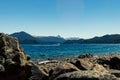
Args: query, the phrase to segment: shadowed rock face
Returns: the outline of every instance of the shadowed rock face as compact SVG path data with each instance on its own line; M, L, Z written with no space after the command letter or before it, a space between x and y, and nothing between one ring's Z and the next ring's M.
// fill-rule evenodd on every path
M120 58L117 56L110 59L110 68L112 69L116 69L120 70Z
M28 60L27 56L25 55L23 50L19 44L18 40L16 39L18 38L11 37L6 35L2 33L0 33L0 80L27 80L27 78L31 76L31 67Z

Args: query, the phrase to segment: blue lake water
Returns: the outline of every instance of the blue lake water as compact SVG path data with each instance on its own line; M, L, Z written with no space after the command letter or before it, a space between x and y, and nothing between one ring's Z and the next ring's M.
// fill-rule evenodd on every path
M95 55L110 54L115 54L120 53L120 44L69 44L53 45L27 45L23 44L22 47L23 47L26 54L30 55L32 60L47 60L48 58L53 59L62 59L67 57L78 56L81 54L84 54L89 53Z

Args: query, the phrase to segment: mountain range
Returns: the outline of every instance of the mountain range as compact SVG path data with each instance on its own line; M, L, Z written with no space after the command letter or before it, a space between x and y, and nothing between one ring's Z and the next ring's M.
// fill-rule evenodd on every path
M33 36L23 31L20 32L18 32L11 34L10 35L10 36L17 37L20 43L23 44L53 44L62 43L66 40L65 39L59 36L54 37L56 36L42 36L44 37L36 36L38 37L34 36Z
M111 35L105 35L100 37L96 37L88 39L84 39L74 40L68 40L63 43L66 44L119 44L120 42L120 34L113 34Z
M18 32L11 34L10 35L10 36L17 37L20 43L23 44L59 44L57 43L64 44L119 44L120 42L120 34L105 35L100 37L95 37L88 39L83 39L74 37L76 38L73 38L65 39L62 37L58 35L59 36L33 36L30 34L23 31L19 32Z

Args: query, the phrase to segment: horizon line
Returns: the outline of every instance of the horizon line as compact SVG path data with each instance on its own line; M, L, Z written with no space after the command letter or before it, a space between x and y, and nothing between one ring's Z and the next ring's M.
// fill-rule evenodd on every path
M74 36L66 37L59 35L61 34L55 35L35 35L25 31L16 31L18 32L8 33L4 33L9 35L16 33L24 32L31 35L31 36L38 37L60 37L65 39L69 38L73 38L86 39L90 39L96 37L101 37L107 35L120 35L120 33L110 33L112 34L108 33L103 35L96 36L98 35L94 36L85 38L87 37L83 37ZM1 32L3 33L5 32Z

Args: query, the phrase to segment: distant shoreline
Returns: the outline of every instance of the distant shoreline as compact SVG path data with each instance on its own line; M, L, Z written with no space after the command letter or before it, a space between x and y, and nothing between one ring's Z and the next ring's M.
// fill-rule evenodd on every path
M34 36L30 34L23 31L19 32L18 32L8 35L11 36L18 38L19 42L22 44L120 44L120 34L118 34L104 35L99 37L95 37L87 39L79 38L80 39L73 38L75 39L66 39L60 36L61 35L55 36L41 36L43 37L39 36Z

